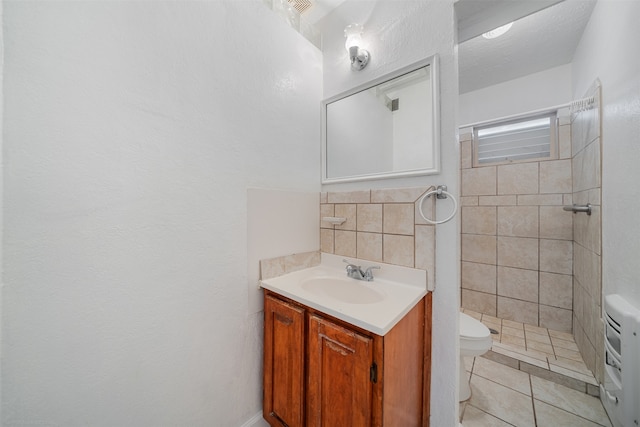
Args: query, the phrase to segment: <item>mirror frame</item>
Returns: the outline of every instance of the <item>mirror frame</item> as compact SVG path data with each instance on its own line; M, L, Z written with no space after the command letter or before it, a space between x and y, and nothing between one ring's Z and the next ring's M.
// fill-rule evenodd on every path
M322 101L321 113L322 159L321 165L322 173L322 184L327 184L393 178L440 174L440 113L438 55L435 54L424 59L401 68ZM432 154L434 161L433 167L429 168L374 173L331 178L327 177L327 105L357 93L371 88L405 74L426 66L430 66L432 101L432 139L433 143Z

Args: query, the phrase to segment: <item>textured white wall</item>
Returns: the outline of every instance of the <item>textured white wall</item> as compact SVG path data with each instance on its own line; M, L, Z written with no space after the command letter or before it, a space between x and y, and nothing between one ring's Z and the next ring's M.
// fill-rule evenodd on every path
M599 78L602 85L602 240L603 286L604 294L619 293L627 297L633 305L640 308L640 264L637 259L640 252L640 223L637 218L640 207L640 169L637 164L640 157L640 57L637 53L640 39L640 27L636 24L640 19L640 2L633 0L599 0L596 6L574 57L573 68L573 94L577 97L582 97L595 79Z
M458 195L459 151L457 140L457 106L458 102L457 61L454 50L455 37L454 26L453 0L435 1L366 1L348 0L320 23L323 34L324 97L327 98L402 67L437 53L440 57L441 144L442 173L435 176L381 180L356 183L323 185L323 191L345 191L354 189L389 188L446 184L451 193ZM431 426L452 426L457 424L457 369L459 286L459 214L454 221L437 226L436 289L433 295L433 357L431 403ZM369 49L372 55L370 64L361 72L351 72L344 45L343 29L351 22L362 23L365 28L365 48ZM450 203L438 205L437 217L441 218L449 212Z
M263 292L260 288L260 260L284 256L296 253L318 251L320 247L318 225L320 220L319 203L319 195L318 191L308 192L255 188L249 188L247 192L247 211L248 283L249 313L256 313L263 310Z
M320 53L258 1L228 1L208 2L4 2L5 61L4 92L5 208L3 332L3 420L5 425L38 424L69 426L239 426L261 409L261 313L249 315L247 308L246 187L259 186L319 190L319 113L322 63Z
M2 219L4 214L3 203L3 164L4 166L3 157L3 126L4 118L3 110L4 102L0 102L0 224L4 224ZM4 86L3 82L4 68L4 55L3 2L0 2L0 99L4 99ZM3 282L3 247L0 243L0 362L2 359L2 331L3 319L2 308ZM0 403L2 402L2 372L0 368ZM0 242L3 242L3 233L4 227L0 225ZM2 425L2 405L0 404L0 425Z
M571 64L567 64L506 82L459 95L459 122L461 126L537 110L567 103L572 100L571 85Z

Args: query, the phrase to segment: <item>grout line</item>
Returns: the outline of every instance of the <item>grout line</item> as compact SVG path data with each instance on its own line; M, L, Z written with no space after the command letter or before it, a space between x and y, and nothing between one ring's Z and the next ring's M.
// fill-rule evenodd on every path
M554 359L557 360L558 355L557 357L554 341L549 333L549 336L553 353ZM550 362L549 365L551 365Z
M489 381L497 385L507 389L514 392L518 393L524 396L531 397L520 391L507 385L501 383L494 380L490 378L487 378L477 374L472 374L471 377L475 376L483 379L484 380ZM496 417L498 416L494 415L492 415Z
M465 406L465 412L466 410L466 406L471 406L477 410L486 414L494 418L499 420L503 423L509 426L513 426L515 425L499 417L498 415L490 413L483 409L473 405L469 403Z
M532 409L534 420L534 426L538 426L537 418L536 413L534 398L534 392L531 378L531 374L528 374L529 383L530 387L531 395L531 401Z

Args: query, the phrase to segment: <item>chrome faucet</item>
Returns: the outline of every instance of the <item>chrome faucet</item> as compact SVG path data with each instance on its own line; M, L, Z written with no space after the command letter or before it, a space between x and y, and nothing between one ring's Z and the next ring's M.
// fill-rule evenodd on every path
M378 266L370 266L363 272L360 266L353 264L347 260L343 258L343 262L347 263L346 270L348 277L353 278L359 280L369 281L373 281L374 279L372 270L381 268Z

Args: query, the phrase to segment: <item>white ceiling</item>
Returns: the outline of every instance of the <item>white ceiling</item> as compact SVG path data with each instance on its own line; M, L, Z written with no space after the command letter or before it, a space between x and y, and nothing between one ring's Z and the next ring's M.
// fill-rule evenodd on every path
M489 40L479 36L459 44L459 79L460 93L464 93L572 62L574 53L597 0L566 0L516 21L508 33L498 38ZM476 4L485 3L475 0Z
M308 23L314 24L327 15L346 0L310 0L312 6L308 10L304 12L304 18ZM294 2L296 0L288 0Z
M525 16L515 21L509 32L499 38L488 40L481 36L475 37L463 42L459 45L459 83L460 93L465 93L572 62L573 55L597 0L457 0L456 5L460 39L462 40L500 25L509 17ZM311 0L313 5L303 16L308 22L316 23L346 0ZM484 26L486 30L479 30Z
M457 0L454 4L458 27L458 44L480 35L487 31L537 12L565 0L470 0Z

